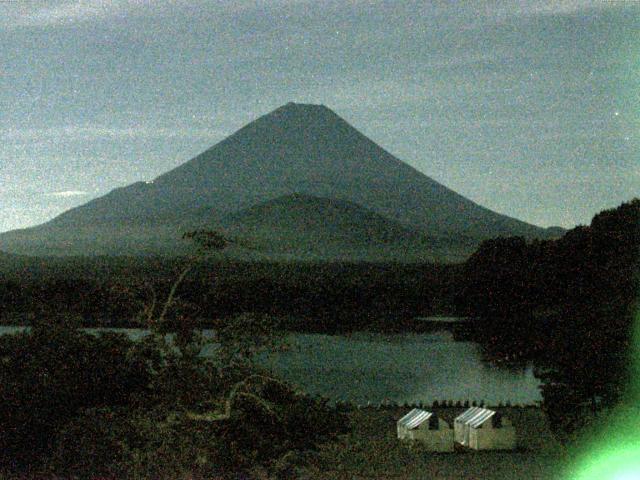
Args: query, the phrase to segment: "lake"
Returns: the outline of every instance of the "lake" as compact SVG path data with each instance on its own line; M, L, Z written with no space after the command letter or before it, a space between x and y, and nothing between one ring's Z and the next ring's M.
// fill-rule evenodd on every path
M261 363L282 377L310 394L323 396L335 401L344 400L365 404L369 402L376 404L386 400L402 403L430 403L436 400L484 401L492 405L502 402L529 405L540 401L539 382L534 376L531 367L516 370L492 365L483 361L479 345L468 341L455 341L450 331L444 330L426 334L379 334L359 333L347 335L293 334L288 337L291 347L288 351L276 353L261 358ZM125 332L132 338L140 338L146 331L138 329L114 329ZM22 328L2 326L0 334L15 332Z

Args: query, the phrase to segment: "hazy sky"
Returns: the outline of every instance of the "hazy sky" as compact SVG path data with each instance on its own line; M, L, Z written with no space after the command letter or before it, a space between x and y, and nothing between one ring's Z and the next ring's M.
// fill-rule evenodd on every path
M255 118L289 101L325 104L394 155L438 181L488 208L543 226L588 223L594 213L640 195L640 9L639 2L594 0L488 1L262 0L96 0L70 1L0 0L0 231L37 224L119 186L152 178L186 161Z

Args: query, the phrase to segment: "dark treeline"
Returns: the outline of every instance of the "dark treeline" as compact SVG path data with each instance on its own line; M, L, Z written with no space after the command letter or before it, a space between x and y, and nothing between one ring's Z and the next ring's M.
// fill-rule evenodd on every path
M197 265L180 286L178 293L180 304L193 317L201 319L204 327L214 319L226 318L243 313L263 313L283 318L288 329L317 332L334 332L358 329L402 330L415 327L411 322L412 317L437 313L452 314L456 277L461 267L416 264L316 263L244 263L209 260ZM79 318L85 326L138 326L137 322L155 295L159 299L163 299L188 259L129 259L104 257L97 259L59 259L31 260L23 258L6 264L0 286L1 319L5 323L27 324L43 311L61 310Z
M461 311L477 317L477 335L490 357L503 359L510 358L535 361L538 374L544 381L543 396L552 416L569 411L577 412L583 404L594 410L613 404L620 399L629 380L630 349L635 302L638 293L640 241L640 200L636 199L615 209L604 211L595 216L590 225L574 228L558 240L526 242L523 238L503 238L484 242L464 266L457 295L457 303ZM580 423L574 418L557 418L568 431Z

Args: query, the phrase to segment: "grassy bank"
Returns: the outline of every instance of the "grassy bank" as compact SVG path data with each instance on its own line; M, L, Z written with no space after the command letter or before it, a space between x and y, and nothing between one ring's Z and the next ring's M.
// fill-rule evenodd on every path
M377 409L373 408L349 411L352 430L337 443L323 448L310 467L306 469L303 478L314 479L420 479L467 480L554 479L559 465L564 459L564 450L552 436L545 416L539 409L506 407L498 409L506 417L511 419L517 431L519 449L512 452L488 452L460 451L450 454L425 452L419 445L401 442L396 437L396 421L408 410L404 408ZM433 410L442 418L452 425L454 418L464 410L459 408L442 408Z

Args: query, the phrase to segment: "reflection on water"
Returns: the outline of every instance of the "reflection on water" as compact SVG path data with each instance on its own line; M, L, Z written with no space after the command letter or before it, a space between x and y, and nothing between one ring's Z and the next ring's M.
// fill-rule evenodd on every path
M335 400L347 400L363 403L369 401L376 403L388 400L403 403L430 403L436 400L484 401L490 404L509 401L513 404L532 404L542 399L537 386L541 383L535 378L531 366L519 371L505 369L481 362L480 346L471 342L455 342L449 332L439 332L431 334L407 334L379 335L361 334L346 336L335 336L312 334L295 334L294 339L298 347L286 352L272 355L265 363L276 372L309 393L325 396Z
M289 337L292 349L262 357L261 363L308 393L327 397L333 400L347 400L360 403L377 403L387 400L403 403L430 403L436 400L484 401L488 404L510 402L514 404L532 404L542 399L538 389L539 381L534 377L531 366L520 369L506 369L483 362L480 347L476 343L455 341L450 331L438 331L427 334L380 334L358 333L347 335L296 334ZM140 329L111 329L124 332L132 338L140 338L147 333ZM0 327L0 334L19 331L23 327ZM205 331L205 336L212 336L212 331ZM87 329L94 332L102 329Z

